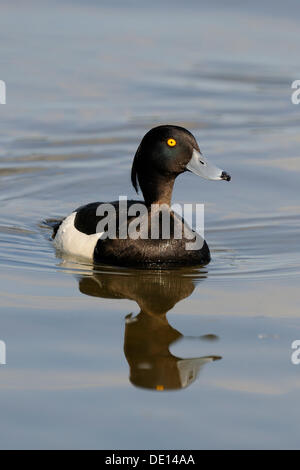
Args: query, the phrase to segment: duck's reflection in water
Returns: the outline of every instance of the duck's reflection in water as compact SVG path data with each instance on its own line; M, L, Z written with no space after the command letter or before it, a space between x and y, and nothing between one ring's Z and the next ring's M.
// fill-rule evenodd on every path
M182 389L194 382L204 364L220 359L220 356L208 356L188 358L175 357L170 351L170 346L184 336L169 324L166 315L168 311L174 307L177 302L191 295L195 287L195 281L184 270L151 272L132 270L120 274L108 272L95 273L91 276L82 276L79 280L79 288L82 293L93 296L116 299L129 299L137 302L141 310L137 317L130 314L126 316L125 327L124 352L130 368L130 382L136 386L160 391ZM195 337L204 340L213 340L218 338L213 334Z

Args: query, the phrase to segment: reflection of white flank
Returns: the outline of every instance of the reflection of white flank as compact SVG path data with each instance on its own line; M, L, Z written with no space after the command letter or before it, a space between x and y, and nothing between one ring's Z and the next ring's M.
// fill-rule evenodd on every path
M90 235L85 234L76 229L74 224L76 215L76 212L74 212L63 221L59 228L54 241L54 246L60 251L65 253L90 259L93 259L94 251L96 244L103 233L97 233Z

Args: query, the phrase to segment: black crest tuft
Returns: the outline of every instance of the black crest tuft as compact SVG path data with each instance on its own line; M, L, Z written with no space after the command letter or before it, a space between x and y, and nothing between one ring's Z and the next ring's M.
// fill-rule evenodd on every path
M140 145L137 150L133 161L131 173L131 181L133 186L137 193L138 193L139 190L138 189L139 185L137 171L138 157L139 159Z

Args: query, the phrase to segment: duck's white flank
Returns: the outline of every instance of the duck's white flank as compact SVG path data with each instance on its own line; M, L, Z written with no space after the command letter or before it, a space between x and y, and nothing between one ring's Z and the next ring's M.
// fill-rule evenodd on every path
M75 222L76 212L74 212L64 220L60 226L55 237L54 242L55 247L60 251L73 255L83 257L90 259L93 259L94 252L97 242L101 237L103 233L97 233L90 235L85 234L76 229L74 222Z

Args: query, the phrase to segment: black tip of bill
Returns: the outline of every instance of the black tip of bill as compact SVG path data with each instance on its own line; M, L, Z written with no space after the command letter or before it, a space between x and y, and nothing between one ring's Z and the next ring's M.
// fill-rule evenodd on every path
M221 175L221 179L226 180L224 181L229 181L231 180L231 176L227 173L224 171L223 171Z

